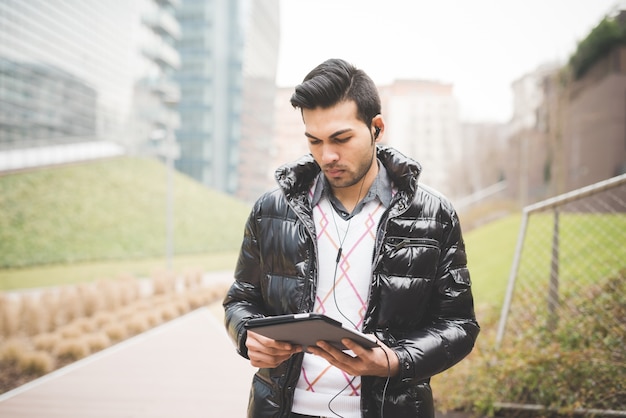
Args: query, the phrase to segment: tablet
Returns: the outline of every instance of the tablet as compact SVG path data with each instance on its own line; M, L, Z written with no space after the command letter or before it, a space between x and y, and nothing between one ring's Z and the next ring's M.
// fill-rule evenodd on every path
M323 340L341 350L348 350L341 342L341 339L347 338L366 348L372 348L377 346L377 340L372 336L344 327L341 322L337 321L322 314L312 313L301 313L250 319L246 324L245 328L275 340L288 342L293 344L302 345L303 347L316 345L316 341Z

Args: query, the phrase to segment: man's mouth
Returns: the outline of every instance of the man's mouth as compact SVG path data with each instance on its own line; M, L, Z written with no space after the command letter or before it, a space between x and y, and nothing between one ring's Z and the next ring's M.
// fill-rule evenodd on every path
M329 168L325 170L325 172L326 174L331 177L336 177L341 175L344 171L343 169L335 168Z

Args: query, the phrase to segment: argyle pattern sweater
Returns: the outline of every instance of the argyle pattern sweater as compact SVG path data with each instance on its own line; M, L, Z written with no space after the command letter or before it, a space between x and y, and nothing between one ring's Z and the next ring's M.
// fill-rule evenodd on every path
M384 211L384 207L377 198L366 204L361 211L349 220L345 220L334 211L328 199L324 196L313 209L319 256L319 273L314 311L328 316L340 322L346 326L360 331L367 306L372 273L372 262L377 225ZM360 395L361 379L350 375L332 366L323 358L309 354L305 354L292 410L302 414L324 416L360 417ZM338 260L339 247L341 254Z

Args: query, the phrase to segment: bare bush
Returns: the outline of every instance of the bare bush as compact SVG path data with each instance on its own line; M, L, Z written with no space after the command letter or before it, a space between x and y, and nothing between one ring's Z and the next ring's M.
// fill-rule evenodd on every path
M103 325L103 330L110 340L115 342L120 341L126 338L129 334L127 327L124 323L117 322L113 322L107 323Z
M31 293L0 294L0 362L24 374L15 381L20 384L29 379L49 372L59 365L81 359L90 354L105 349L113 344L148 330L223 297L226 288L203 286L201 272L189 271L179 278L168 272L156 273L153 281L139 280L129 277L41 290Z
M48 351L30 351L22 353L18 360L18 366L22 372L39 376L48 373L54 369L56 364L55 358Z
M42 318L43 330L41 331L46 332L53 331L57 326L56 320L58 316L60 301L58 291L52 290L45 290L40 293L39 302L40 306L45 313L44 317Z
M84 315L88 316L92 316L98 311L104 308L103 298L100 294L99 289L95 286L90 283L88 284L81 284L77 286L78 293L82 306L82 311Z
M19 313L20 305L19 301L4 295L1 295L0 302L2 302L0 305L0 328L4 337L9 337L17 335L20 327Z
M149 320L145 314L141 312L135 314L127 320L126 325L127 325L127 329L131 335L136 335L146 331L150 328L150 324Z
M39 350L45 350L43 351L53 352L55 347L57 346L62 339L62 336L58 333L43 333L33 337L32 340L34 347Z
M107 333L103 332L93 332L95 333L88 334L84 337L87 344L91 353L96 352L105 349L111 345L111 340Z
M42 307L39 303L38 296L32 295L27 295L21 298L20 309L20 330L27 335L32 336L44 331L46 327L45 324L46 324L45 320L46 314Z
M90 354L90 349L88 343L86 339L82 337L75 337L61 340L56 346L54 351L56 355L59 359L73 361L78 360L85 357Z
M24 339L16 338L10 338L3 343L0 347L0 360L10 362L17 362L22 354L29 349L28 344Z
M158 295L176 292L176 288L177 278L170 272L164 271L154 272L152 281L153 285L153 294Z

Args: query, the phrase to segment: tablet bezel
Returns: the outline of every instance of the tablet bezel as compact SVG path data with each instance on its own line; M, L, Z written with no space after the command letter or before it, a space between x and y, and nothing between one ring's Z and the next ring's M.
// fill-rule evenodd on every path
M376 339L372 336L344 327L342 323L322 314L314 313L301 313L250 319L246 324L245 328L275 340L287 342L305 347L316 345L316 342L321 340L326 341L335 347L343 351L348 350L340 340L347 338L366 348L373 348L378 346Z

